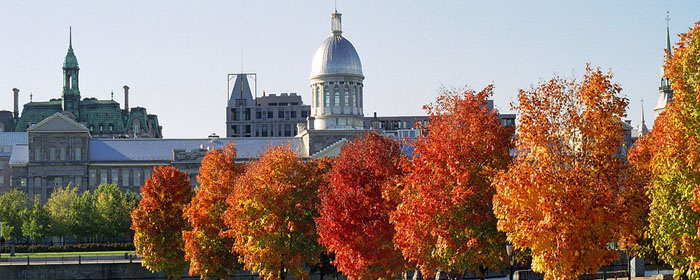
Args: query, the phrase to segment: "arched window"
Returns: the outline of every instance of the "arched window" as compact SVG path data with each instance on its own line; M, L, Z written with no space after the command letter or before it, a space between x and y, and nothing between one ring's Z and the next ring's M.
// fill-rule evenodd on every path
M340 102L340 90L337 85L336 87L335 85L334 92L334 102L333 106L339 106Z
M324 89L324 96L325 98L324 107L330 106L330 93L327 86L325 86Z
M349 87L347 86L345 86L344 97L344 101L343 106L348 107L350 106L349 93Z

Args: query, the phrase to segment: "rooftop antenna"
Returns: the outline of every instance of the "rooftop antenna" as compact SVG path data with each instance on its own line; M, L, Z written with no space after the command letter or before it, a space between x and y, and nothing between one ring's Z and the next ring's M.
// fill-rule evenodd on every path
M334 3L334 10L337 14L337 0L335 0Z
M32 102L33 98L33 94L34 93L30 92L30 102Z

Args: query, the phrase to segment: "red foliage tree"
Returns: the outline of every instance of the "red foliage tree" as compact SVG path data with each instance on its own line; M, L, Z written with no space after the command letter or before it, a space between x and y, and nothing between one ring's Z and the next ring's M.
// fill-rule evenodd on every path
M246 269L258 272L266 278L275 279L286 279L287 272L298 278L309 278L304 269L305 265L316 264L322 250L318 243L314 219L317 215L318 198L317 193L319 185L323 182L324 165L315 162L305 163L288 147L272 147L263 154L259 160L248 165L245 171L237 181L234 192L227 200L229 206L224 215L224 220L229 229L225 235L235 239L232 250L240 255Z
M316 220L320 237L319 242L335 254L334 266L351 279L388 279L397 278L406 268L400 251L395 248L392 241L395 231L389 220L389 213L395 210L397 203L384 197L383 192L391 188L402 175L401 162L403 157L399 143L381 136L374 132L370 132L344 146L339 156L334 159L327 184L321 187L319 194L321 202L319 209L320 215Z
M185 242L185 258L190 261L189 275L200 274L202 279L207 279L211 277L225 278L233 271L242 267L238 260L238 256L230 251L234 242L233 238L222 236L227 229L223 221L223 214L227 208L226 198L233 193L235 180L242 172L242 166L235 163L236 151L233 141L222 149L209 151L203 159L197 178L200 186L195 196L185 210L185 216L193 229L183 232L183 238Z
M505 235L497 231L491 201L495 191L491 184L492 176L506 167L510 159L509 152L511 145L512 127L504 127L497 118L496 112L487 108L487 99L492 93L492 85L479 92L468 90L461 93L447 92L440 97L435 104L425 106L429 114L428 134L415 142L415 152L409 167L409 172L404 181L404 188L401 192L401 201L392 217L396 230L394 241L406 259L417 264L425 277L432 277L436 270L447 272L450 278L466 270L475 271L482 267L498 268L505 265Z
M182 232L187 229L187 224L183 216L183 209L191 199L193 195L190 181L186 174L170 166L155 167L151 178L147 179L145 184L141 187L142 199L139 203L138 207L131 212L132 222L132 228L134 232L134 243L137 255L143 259L142 265L153 272L164 271L168 278L179 277L185 270L188 264L184 257L184 242L182 238Z

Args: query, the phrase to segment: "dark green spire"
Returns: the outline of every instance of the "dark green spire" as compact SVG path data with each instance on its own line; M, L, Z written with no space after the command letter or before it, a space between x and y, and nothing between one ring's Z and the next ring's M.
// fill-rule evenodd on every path
M62 107L63 111L71 112L73 115L79 118L79 105L80 101L79 80L79 68L77 60L72 47L72 27L69 30L69 49L64 61L63 70L63 84Z
M65 58L63 67L64 69L71 68L78 68L78 62L73 50L72 45L72 26L69 30L69 48L67 54Z

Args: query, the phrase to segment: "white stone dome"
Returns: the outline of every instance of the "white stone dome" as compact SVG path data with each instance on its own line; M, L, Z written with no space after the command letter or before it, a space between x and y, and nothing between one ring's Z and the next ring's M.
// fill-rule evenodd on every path
M324 75L352 75L363 76L361 63L359 56L352 43L340 35L333 35L324 41L315 53L312 62L310 78L312 78Z

